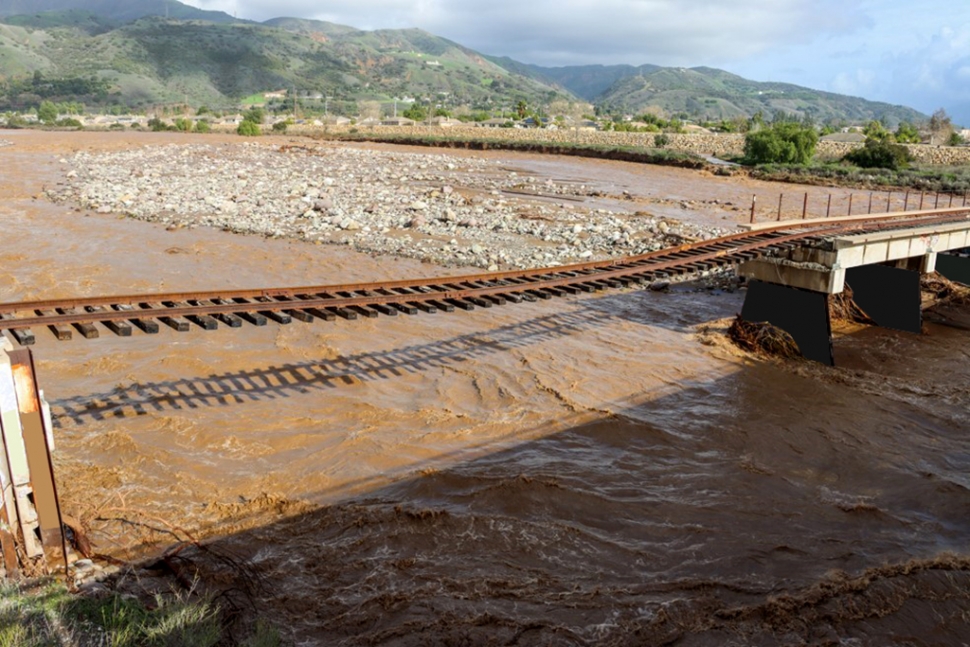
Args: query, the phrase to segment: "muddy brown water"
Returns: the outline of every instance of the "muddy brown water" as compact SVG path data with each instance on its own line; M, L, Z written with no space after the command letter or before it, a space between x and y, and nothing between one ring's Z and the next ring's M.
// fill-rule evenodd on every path
M683 289L667 293L622 291L476 312L186 333L57 342L40 330L35 350L40 378L56 417L56 469L65 509L88 525L99 552L122 559L150 556L182 537L205 538L212 552L194 556L209 581L229 587L237 576L211 553L248 559L262 584L250 600L297 645L798 645L956 645L970 643L970 367L967 307L938 312L921 337L861 326L836 340L837 368L761 361L742 355L699 327L735 315L744 294ZM63 172L57 159L78 148L99 149L186 140L169 134L2 134L16 144L0 150L0 291L4 300L158 290L237 288L420 276L454 271L403 259L369 257L338 247L248 237L202 229L169 232L155 225L51 205L37 196ZM751 183L675 169L494 153L505 164L553 177L617 184L643 198L666 195L695 200L751 193Z

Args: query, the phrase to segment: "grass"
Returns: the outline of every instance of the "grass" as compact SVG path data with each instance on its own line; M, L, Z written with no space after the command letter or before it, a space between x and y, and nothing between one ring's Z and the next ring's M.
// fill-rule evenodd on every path
M949 166L945 167L914 165L901 170L878 169L865 169L837 162L803 165L761 165L751 171L752 177L765 180L800 183L820 183L869 188L896 189L908 189L918 191L949 193L961 195L970 191L970 166Z
M461 136L420 136L362 132L345 133L314 133L311 137L349 141L370 141L405 145L482 150L505 150L588 157L699 169L706 166L705 160L694 154L666 149L632 146L591 145L537 140L533 141L523 141Z
M282 644L279 634L273 626L261 619L257 620L254 631L240 643L235 643L227 633L221 608L210 599L187 593L175 593L156 596L149 606L131 597L113 593L98 598L71 594L60 581L46 581L30 585L0 584L0 647L45 647L55 645L70 647L213 647L217 645L240 644L244 647L278 647Z

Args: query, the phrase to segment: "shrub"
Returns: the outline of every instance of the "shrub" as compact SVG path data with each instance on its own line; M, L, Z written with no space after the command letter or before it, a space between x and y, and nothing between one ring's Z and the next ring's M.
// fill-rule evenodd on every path
M57 127L82 129L84 125L80 121L74 118L65 118L56 122Z
M257 136L261 135L261 130L258 124L247 119L240 123L237 129L237 134L244 136Z
M42 101L38 109L38 118L41 122L50 124L55 122L58 115L58 111L57 107L53 102L44 100L46 101Z
M883 168L893 170L904 168L912 161L911 155L906 147L889 141L867 140L864 147L854 150L844 156L843 160L863 168Z
M182 132L191 132L193 125L192 121L188 119L182 118L177 118L174 122L174 126L175 130Z
M257 125L262 123L265 116L265 112L262 108L254 107L242 115L245 121L249 121Z
M148 121L148 127L153 131L158 132L167 131L171 129L171 127L163 121L157 117L154 117Z
M285 134L287 130L289 123L288 121L281 121L273 124L272 131L277 134Z
M818 135L814 128L790 122L780 122L752 133L748 133L745 138L744 155L746 162L750 164L780 163L787 164L807 164L813 157L818 140Z
M654 146L658 148L666 147L670 143L670 139L668 135L664 134L659 134L654 137Z
M411 119L417 122L423 122L427 117L427 111L422 106L417 103L413 103L408 109L403 112L403 116L409 119Z
M900 143L920 143L921 139L919 132L915 126L907 122L901 122L894 134L895 140Z
M196 122L195 127L195 132L200 133L211 133L211 127L208 121L203 119Z

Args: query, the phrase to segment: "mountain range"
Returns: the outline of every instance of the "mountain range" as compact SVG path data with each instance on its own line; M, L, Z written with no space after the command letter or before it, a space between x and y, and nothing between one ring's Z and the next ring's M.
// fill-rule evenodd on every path
M649 111L706 120L782 112L810 117L818 122L881 119L894 126L898 121L923 121L927 117L913 109L781 83L754 82L721 70L706 67L676 68L642 65L544 67L479 53L454 42L419 29L363 31L349 26L298 18L278 18L259 23L239 19L222 12L201 10L173 0L0 0L0 109L21 108L45 98L145 107L165 103L205 104L215 108L232 107L251 94L283 89L331 98L335 112L359 110L361 102L417 98L448 107L464 106L492 112L510 108L522 100L533 107L559 101L592 103L601 111L634 114ZM74 97L55 94L78 85L44 83L44 79L97 79Z

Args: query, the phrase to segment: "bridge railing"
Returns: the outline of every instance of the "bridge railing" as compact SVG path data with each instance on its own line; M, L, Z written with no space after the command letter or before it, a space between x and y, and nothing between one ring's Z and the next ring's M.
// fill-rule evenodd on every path
M889 213L968 206L968 194L943 193L908 190L904 191L866 192L857 191L834 197L831 192L821 200L807 192L793 194L780 193L776 202L773 197L752 195L749 223L817 218L827 218L878 213Z

